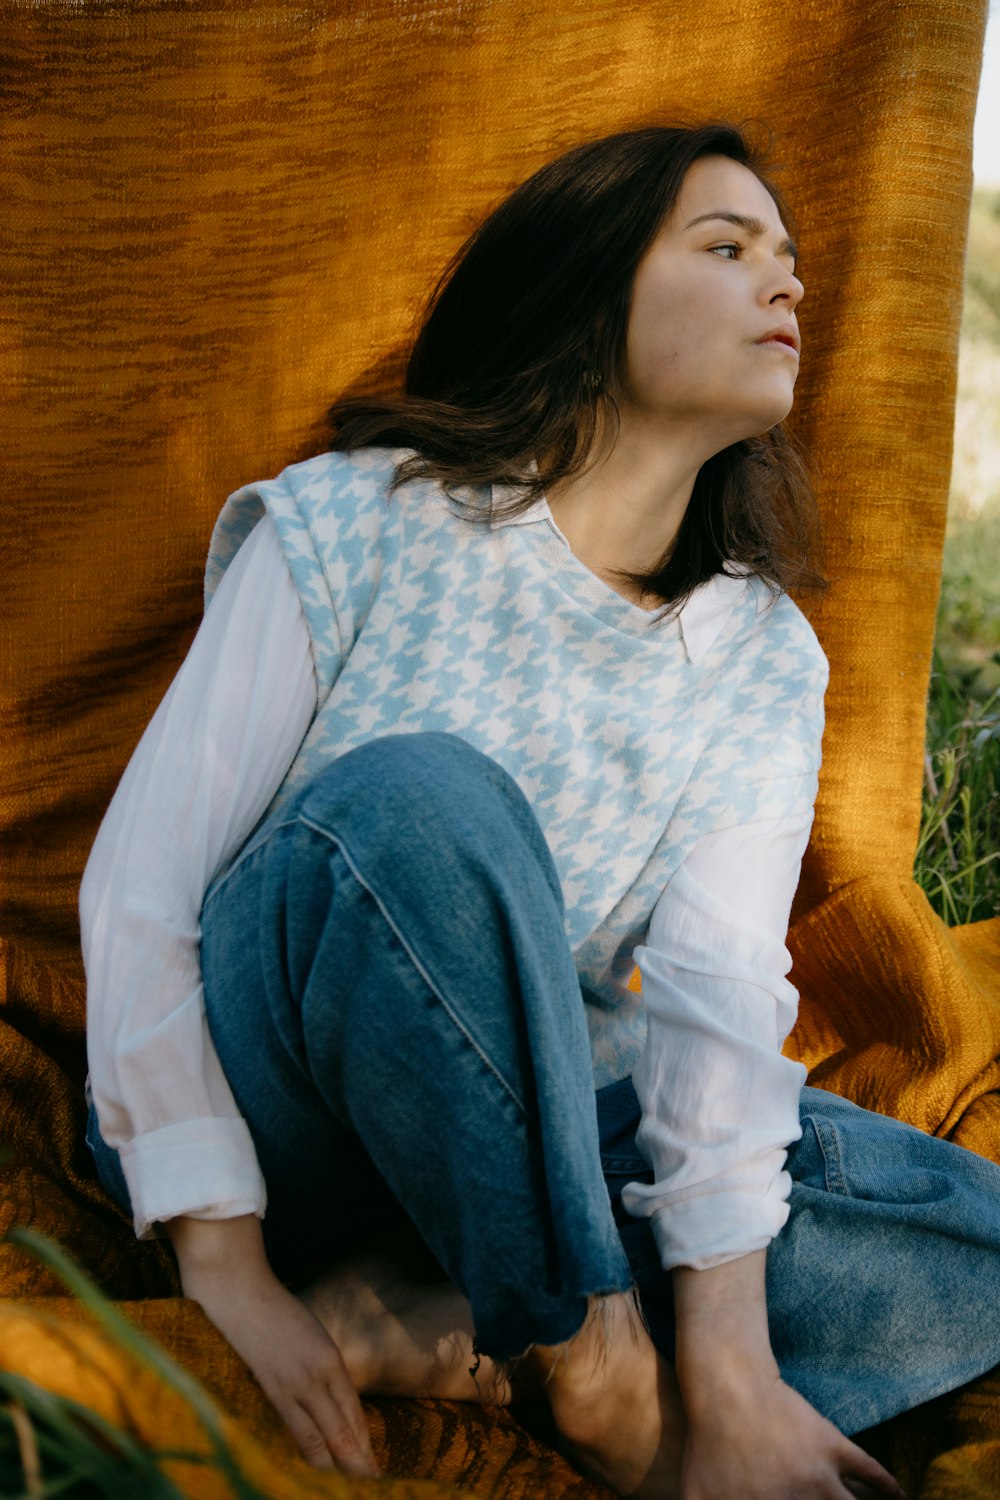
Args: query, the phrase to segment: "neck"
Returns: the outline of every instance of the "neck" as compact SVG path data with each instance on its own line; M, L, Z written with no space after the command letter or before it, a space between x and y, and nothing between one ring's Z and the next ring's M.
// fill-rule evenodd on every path
M619 436L583 474L555 483L546 494L554 519L580 562L631 598L636 594L615 574L650 572L671 548L681 526L700 467L715 448L683 435L673 442L665 441L661 428L652 433L640 423L623 421Z

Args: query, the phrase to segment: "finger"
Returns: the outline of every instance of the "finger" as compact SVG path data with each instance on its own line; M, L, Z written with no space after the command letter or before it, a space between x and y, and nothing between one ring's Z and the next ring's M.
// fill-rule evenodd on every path
M841 1481L844 1491L854 1500L881 1500L885 1493L883 1489L874 1489L869 1484L847 1478Z
M301 1456L313 1467L324 1470L331 1470L335 1467L334 1460L327 1442L317 1426L307 1412L295 1402L289 1407L278 1407L291 1433Z
M370 1432L366 1416L358 1393L339 1355L339 1350L336 1362L328 1375L327 1387L333 1402L347 1420L363 1453L371 1464L377 1468L371 1444Z
M366 1463L365 1477L379 1475L379 1470L372 1450L368 1424L358 1393L337 1346L313 1314L309 1314L310 1322L314 1323L324 1346L324 1358L313 1370L313 1383L298 1399L326 1437L331 1401L334 1410L332 1439L341 1446L340 1430L345 1420L353 1438L357 1452ZM331 1446L330 1451L341 1462L336 1448Z
M326 1389L319 1387L308 1396L308 1405L303 1405L300 1397L300 1408L322 1445L323 1449L343 1471L354 1477L379 1477L379 1471L370 1447L370 1440L365 1426L363 1443L352 1425L347 1415Z
M319 1321L310 1312L309 1316L321 1338L324 1348L324 1360L313 1369L316 1383L326 1387L335 1403L342 1411L354 1432L360 1447L374 1464L374 1457L371 1449L369 1428L357 1389L348 1371L339 1348Z
M841 1465L841 1473L844 1480L853 1480L879 1495L889 1496L893 1500L907 1500L905 1492L893 1476L876 1460L855 1444L849 1444L844 1460Z

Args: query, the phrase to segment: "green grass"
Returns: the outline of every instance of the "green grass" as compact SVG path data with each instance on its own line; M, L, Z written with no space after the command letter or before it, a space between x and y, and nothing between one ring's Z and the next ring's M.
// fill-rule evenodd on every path
M12 1372L0 1370L0 1495L11 1500L153 1500L183 1500L183 1494L162 1467L171 1460L214 1466L227 1478L234 1500L267 1500L245 1477L223 1436L218 1409L198 1382L134 1327L106 1300L59 1246L32 1230L14 1229L8 1238L39 1258L58 1274L69 1290L88 1309L100 1328L140 1363L157 1372L164 1384L181 1396L197 1414L209 1440L209 1455L170 1449L151 1450L129 1434L78 1403L55 1394Z
M1000 915L1000 689L981 698L963 675L947 668L939 651L936 655L929 700L922 825L916 863L916 877L935 909L951 925Z
M933 673L928 706L923 815L915 874L937 911L951 925L1000 915L1000 194L977 192L973 200L961 343L954 461Z

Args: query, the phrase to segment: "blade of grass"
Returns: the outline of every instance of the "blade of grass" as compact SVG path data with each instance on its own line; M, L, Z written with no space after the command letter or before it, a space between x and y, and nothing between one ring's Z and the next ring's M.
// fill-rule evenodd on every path
M1000 845L1000 689L979 692L976 679L936 650L928 704L923 806L914 873L935 909L950 926L1000 914L1000 865L996 856Z
M26 1500L37 1500L43 1494L42 1477L37 1439L30 1418L23 1405L16 1401L12 1400L7 1403L5 1408L14 1429L26 1485Z
M266 1500L265 1496L243 1474L224 1437L219 1411L202 1386L163 1350L143 1335L104 1297L61 1247L44 1235L25 1227L15 1227L8 1232L7 1239L32 1253L58 1275L67 1287L91 1313L99 1325L136 1360L150 1368L194 1410L207 1434L215 1464L228 1480L238 1500Z
M68 1470L78 1480L91 1480L97 1493L117 1492L127 1480L134 1481L134 1493L146 1500L177 1500L180 1493L160 1468L155 1453L90 1409L68 1398L58 1396L33 1382L8 1372L1 1372L0 1386L19 1402L33 1422L41 1467L49 1471L55 1465Z

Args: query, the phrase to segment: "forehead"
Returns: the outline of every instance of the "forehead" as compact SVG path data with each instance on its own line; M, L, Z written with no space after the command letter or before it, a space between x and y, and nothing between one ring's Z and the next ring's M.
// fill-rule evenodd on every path
M758 219L775 231L785 230L776 204L769 191L747 167L727 157L709 156L695 161L685 175L669 221L670 228L681 229L692 219L715 210L741 214Z

